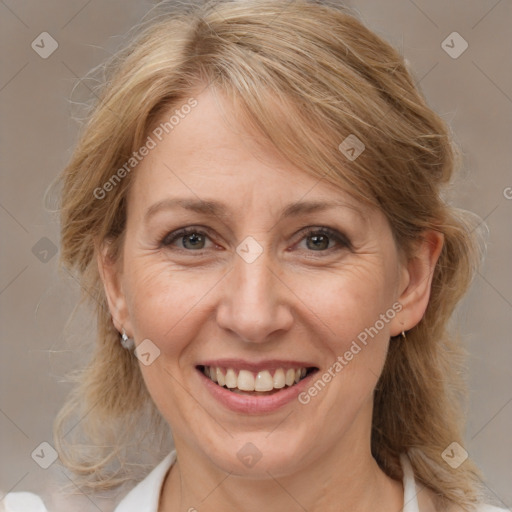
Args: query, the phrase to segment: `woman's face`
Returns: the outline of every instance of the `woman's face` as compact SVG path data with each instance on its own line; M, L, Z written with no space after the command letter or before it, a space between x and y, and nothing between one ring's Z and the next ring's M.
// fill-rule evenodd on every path
M341 190L299 171L269 151L262 154L252 138L227 124L210 92L197 96L198 104L161 140L138 165L128 200L127 224L122 261L105 280L113 316L139 346L140 368L151 396L172 429L177 448L187 450L228 472L258 476L289 474L329 453L369 452L373 392L385 361L389 338L413 326L415 316L401 301L411 279L406 267L402 265L387 220L381 212L364 208Z

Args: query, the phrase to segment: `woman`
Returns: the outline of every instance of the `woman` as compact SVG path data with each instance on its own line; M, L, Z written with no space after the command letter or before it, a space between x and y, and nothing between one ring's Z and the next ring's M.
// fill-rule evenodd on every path
M94 353L56 424L56 441L61 461L75 473L74 481L81 489L99 490L117 486L129 477L130 457L142 460L151 447L164 459L117 505L116 512L241 511L389 511L500 510L483 504L479 472L464 449L459 398L458 344L446 326L456 304L467 290L479 258L470 218L450 206L442 197L458 161L448 129L419 93L399 53L340 7L309 1L239 0L175 9L154 19L109 65L105 88L62 179L62 262L79 274L85 295L97 304L98 334ZM82 441L68 437L70 424ZM174 450L170 451L168 433L173 435Z

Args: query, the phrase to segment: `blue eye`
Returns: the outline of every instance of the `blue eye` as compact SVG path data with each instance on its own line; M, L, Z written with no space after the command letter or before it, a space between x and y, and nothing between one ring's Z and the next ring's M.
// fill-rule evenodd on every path
M181 243L181 249L192 250L200 250L205 249L206 240L209 236L201 230L190 228L185 228L169 234L165 236L161 243L162 246L170 246L180 239Z
M333 241L335 246L338 245L337 249L351 247L350 241L343 235L333 230L324 227L322 228L310 229L301 240L305 240L307 249L316 252L325 252L336 247L332 246Z
M313 252L327 252L333 250L339 250L343 248L351 248L351 244L346 236L336 231L326 227L308 228L299 242L306 241L306 250ZM161 247L171 248L173 246L180 250L193 251L199 252L208 248L207 243L209 236L204 230L192 227L189 227L167 234L160 242Z

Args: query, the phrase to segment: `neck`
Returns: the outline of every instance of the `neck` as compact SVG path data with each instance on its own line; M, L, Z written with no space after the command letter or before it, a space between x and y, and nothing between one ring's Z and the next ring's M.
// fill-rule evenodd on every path
M268 478L252 479L227 473L212 465L211 461L197 452L177 445L178 460L168 474L162 490L159 512L219 512L239 512L283 511L290 512L360 512L378 510L383 512L401 510L403 506L403 490L402 483L391 479L380 469L369 450L365 451L362 444L350 444L320 455L313 462L286 476L275 477L268 472Z

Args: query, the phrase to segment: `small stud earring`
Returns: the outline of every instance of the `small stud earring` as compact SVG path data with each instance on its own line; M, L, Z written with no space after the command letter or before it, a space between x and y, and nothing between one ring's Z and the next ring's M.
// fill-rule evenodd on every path
M405 340L406 338L406 336L404 331L402 331L401 335Z
M121 338L121 344L125 349L129 350L133 350L135 346L134 340L131 338L129 338L123 328L123 332Z

